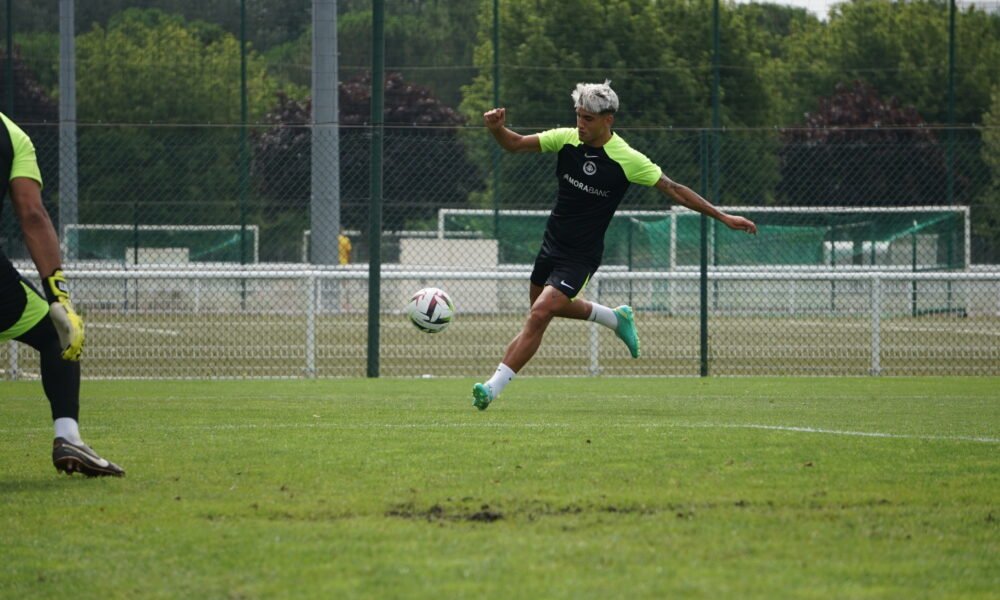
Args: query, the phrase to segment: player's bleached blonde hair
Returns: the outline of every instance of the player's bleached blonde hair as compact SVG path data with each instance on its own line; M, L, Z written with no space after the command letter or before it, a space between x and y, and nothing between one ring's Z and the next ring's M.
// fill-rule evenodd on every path
M591 83L578 83L571 95L574 101L574 108L581 108L589 112L601 114L614 113L619 109L619 100L617 95L609 85L611 81L607 79L603 84Z

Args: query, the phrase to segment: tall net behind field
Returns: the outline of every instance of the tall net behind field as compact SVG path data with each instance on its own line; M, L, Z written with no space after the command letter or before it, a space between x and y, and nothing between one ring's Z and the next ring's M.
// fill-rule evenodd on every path
M921 210L884 208L869 211L816 207L803 211L759 210L749 207L732 209L758 224L758 234L748 238L744 233L731 230L713 221L708 230L708 264L720 267L752 267L763 268L789 266L835 268L841 266L900 268L908 267L914 270L960 269L968 266L965 252L966 228L966 211L962 209ZM698 265L700 260L699 245L701 234L700 216L683 213L673 218L654 221L638 221L634 224L646 237L655 260L652 265L659 268Z

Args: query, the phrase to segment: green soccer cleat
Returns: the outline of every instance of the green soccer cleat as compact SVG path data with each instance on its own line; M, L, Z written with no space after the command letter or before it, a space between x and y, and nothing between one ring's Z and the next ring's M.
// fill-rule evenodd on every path
M476 383L473 387L473 405L480 410L485 410L494 399L492 391L489 387L481 383Z
M616 335L625 343L629 350L632 358L638 358L640 355L640 342L635 325L634 317L632 308L626 304L613 309L618 321L616 329Z

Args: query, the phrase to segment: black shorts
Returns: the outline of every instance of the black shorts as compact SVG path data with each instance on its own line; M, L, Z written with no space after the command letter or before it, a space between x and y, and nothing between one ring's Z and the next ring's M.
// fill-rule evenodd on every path
M531 283L540 286L550 285L561 292L572 300L579 296L583 291L596 269L591 266L559 259L555 259L541 252L537 256L530 278Z
M15 273L15 277L4 276L0 282L0 343L18 337L29 330L48 314L48 303L29 281Z

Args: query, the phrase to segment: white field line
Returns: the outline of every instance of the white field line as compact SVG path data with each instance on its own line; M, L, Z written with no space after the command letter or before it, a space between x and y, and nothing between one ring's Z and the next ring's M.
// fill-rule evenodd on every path
M91 323L87 323L86 328L100 329L125 330L123 331L131 332L171 336L175 337L180 335L180 332L176 330L140 327L129 325L111 324Z
M192 431L311 430L369 431L374 430L468 430L568 429L581 426L567 423L502 423L490 422L368 423L347 424L324 422L300 423L229 423L158 426L156 430L175 431L179 430ZM990 444L1000 444L1000 438L983 436L911 434L841 430L796 426L719 423L637 423L606 423L601 427L627 430L688 428L711 429L746 429L856 437L985 443ZM109 430L107 426L92 426L87 430ZM0 433L7 434L16 433L13 429L0 428ZM31 431L43 431L43 428L30 428ZM16 432L26 431L19 428Z
M918 333L945 333L992 336L1000 337L1000 331L993 331L977 329L917 326L906 326L883 322L882 327L883 331ZM857 323L847 321L796 320L788 323L797 326L801 325L823 327L833 327L839 329L845 328L867 330L871 330L871 322Z
M971 436L958 436L911 434L902 434L883 432L871 432L840 430L795 426L752 424L724 424L706 423L704 424L678 424L677 427L693 427L767 430L787 432L820 434L846 436L903 439L911 439L935 441L965 441L994 444L1000 442L1000 438Z

